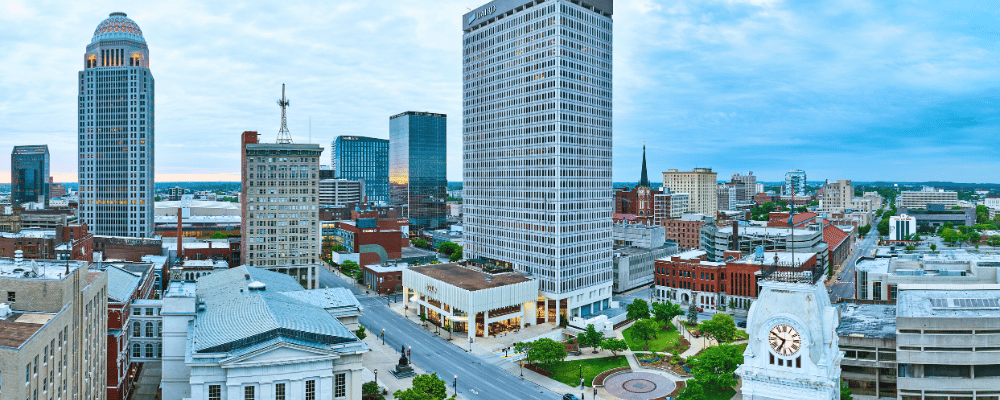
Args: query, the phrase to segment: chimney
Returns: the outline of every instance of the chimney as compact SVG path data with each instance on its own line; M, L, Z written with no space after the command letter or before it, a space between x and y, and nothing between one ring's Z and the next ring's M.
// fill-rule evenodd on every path
M182 209L178 207L177 212L177 257L179 260L183 260L183 245L182 240L183 236L182 223Z
M736 251L740 251L739 234L738 221L733 221L733 229L731 245L731 250Z

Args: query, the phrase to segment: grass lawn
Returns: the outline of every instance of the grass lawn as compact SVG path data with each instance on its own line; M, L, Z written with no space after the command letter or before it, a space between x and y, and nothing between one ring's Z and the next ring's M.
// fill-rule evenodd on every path
M681 334L675 329L668 331L657 331L657 338L649 340L649 352L661 352L667 347L677 346ZM633 338L631 333L632 327L623 331L624 338L629 348L633 351L647 351L645 348L645 341L637 338Z
M735 389L729 388L719 391L705 391L705 400L731 400L736 393Z
M617 357L609 357L579 360L565 361L547 364L541 364L538 366L554 374L550 378L573 387L579 386L580 372L581 364L583 378L587 387L591 387L593 380L596 376L604 371L620 367L627 367L629 364L624 354Z

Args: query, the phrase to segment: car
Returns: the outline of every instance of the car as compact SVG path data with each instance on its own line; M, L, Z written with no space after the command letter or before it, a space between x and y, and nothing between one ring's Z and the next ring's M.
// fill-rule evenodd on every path
M565 394L562 398L562 400L579 400L575 395L571 394Z
M746 321L741 321L737 323L736 326L742 328L746 328L747 324Z

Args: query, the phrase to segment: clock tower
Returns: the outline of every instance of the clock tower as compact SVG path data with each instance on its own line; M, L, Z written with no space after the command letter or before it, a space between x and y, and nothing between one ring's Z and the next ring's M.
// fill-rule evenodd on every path
M839 320L837 309L831 305L822 281L825 274L823 266L809 260L815 254L767 253L761 258L773 260L770 265L762 264L759 296L749 309L747 329L750 339L744 354L744 364L736 371L742 379L741 395L743 400L791 400L796 399L839 400L841 361L843 353L839 351L836 330Z

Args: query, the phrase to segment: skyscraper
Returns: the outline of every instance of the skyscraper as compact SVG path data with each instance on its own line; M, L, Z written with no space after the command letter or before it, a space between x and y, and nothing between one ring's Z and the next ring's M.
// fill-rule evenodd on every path
M406 205L411 227L437 229L443 225L447 216L446 204L447 196L446 145L446 115L433 113L408 111L390 117L390 153L389 174L391 205Z
M388 204L390 200L388 179L389 149L389 140L368 137L354 136L340 136L333 142L334 148L332 157L333 165L337 178L352 180L364 180L367 201Z
M49 195L49 184L50 158L47 145L33 145L29 146L15 146L11 154L11 204L17 206L26 202L39 202L48 205Z
M463 15L463 113L464 225L465 257L508 266L531 275L539 281L540 293L535 323L558 322L558 316L587 316L608 306L612 285L612 193L611 170L612 140L612 0L595 0L586 5L563 0L495 0Z
M717 173L712 172L711 168L695 168L691 171L679 171L673 168L663 173L663 187L669 189L670 193L689 193L689 211L706 215L715 218L718 208L718 196Z
M794 195L798 196L806 194L806 173L802 170L791 170L785 174L785 184L783 188L783 195L788 196Z
M147 45L137 24L123 13L115 12L99 24L83 58L84 70L79 73L79 136L78 140L79 156L78 174L80 199L79 215L93 233L101 235L148 237L153 235L154 142L154 81L149 68L149 54Z

